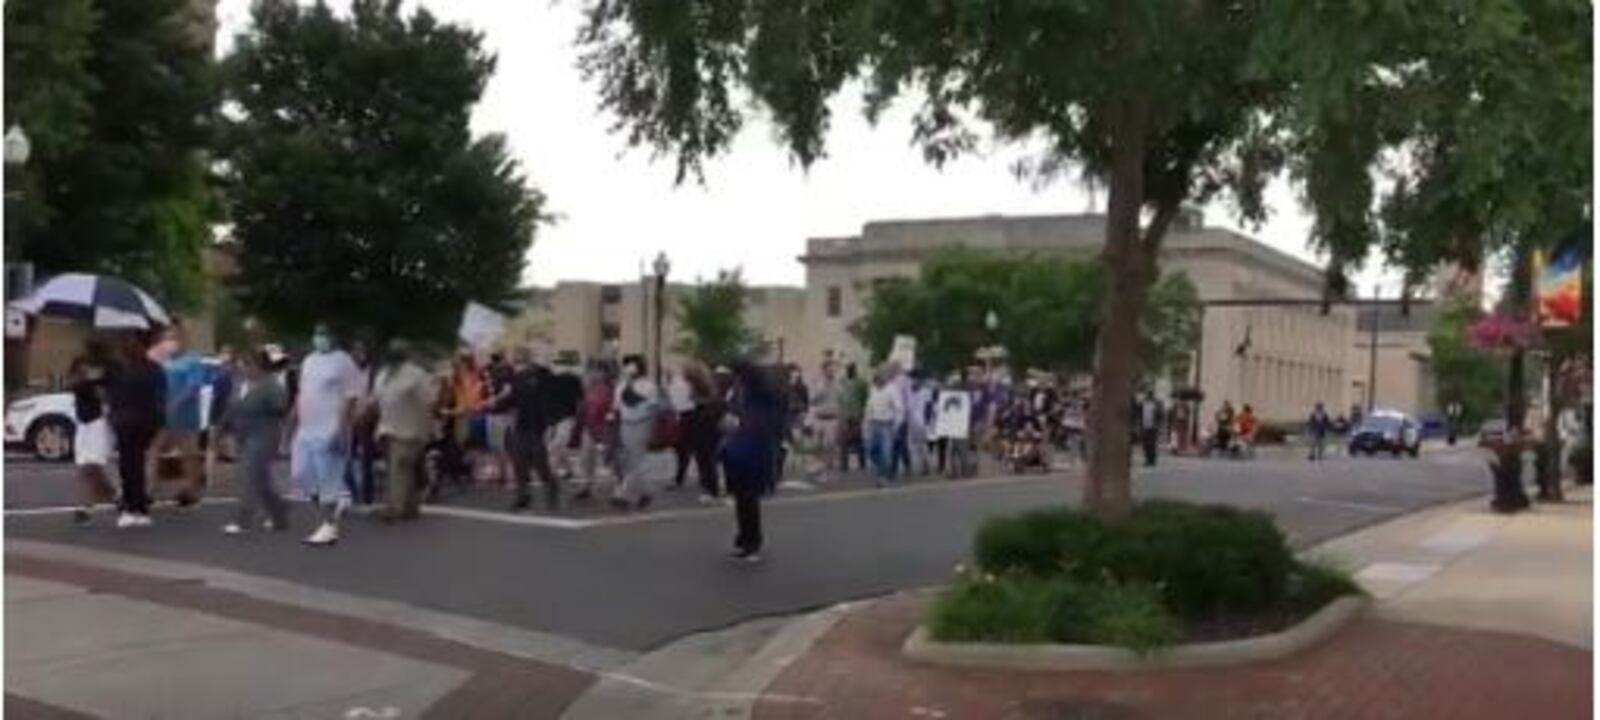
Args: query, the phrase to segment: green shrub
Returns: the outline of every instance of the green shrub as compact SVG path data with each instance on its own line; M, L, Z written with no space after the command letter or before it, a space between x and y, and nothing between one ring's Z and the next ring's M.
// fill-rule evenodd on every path
M1039 575L1071 574L1079 576L1084 569L1095 575L1097 549L1105 530L1097 520L1079 511L1067 509L1033 510L1016 516L996 518L985 522L975 537L974 550L975 559L982 569L995 573L1021 571Z
M1161 588L1169 610L1184 618L1201 617L1221 611L1248 611L1269 607L1283 600L1294 559L1283 536L1267 514L1217 505L1205 506L1172 501L1142 502L1127 520L1109 527L1083 512L1064 509L1036 511L985 522L975 540L975 555L980 568L989 572L1024 572L1040 576L1069 578L1084 584L1099 584L1108 580L1146 582Z
M1283 536L1267 514L1220 506L1202 506L1170 502L1144 503L1106 535L1100 556L1106 574L1119 580L1149 582L1161 587L1167 607L1182 618L1200 618L1219 612L1251 611L1269 607L1283 600L1294 558Z
M997 575L971 573L960 575L933 603L928 625L933 639L946 642L1050 643L1059 608L1082 606L1081 600L1068 598L1078 588L1060 579L1047 579L1016 573Z
M1095 591L1088 594L1089 604L1087 615L1088 641L1096 644L1121 646L1132 650L1140 655L1148 655L1175 642L1179 635L1179 624L1163 603L1161 589L1153 584L1141 582L1113 582L1097 586Z
M1297 562L1291 574L1287 590L1288 602L1297 612L1306 613L1314 612L1337 598L1348 595L1366 594L1346 568L1331 559L1318 557Z

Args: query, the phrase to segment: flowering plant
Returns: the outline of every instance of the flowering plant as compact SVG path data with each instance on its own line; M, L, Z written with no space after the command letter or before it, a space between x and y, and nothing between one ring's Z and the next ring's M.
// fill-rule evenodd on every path
M1486 315L1467 326L1467 341L1469 346L1483 350L1500 350L1507 351L1531 348L1538 338L1538 329L1533 323L1511 316L1499 313Z

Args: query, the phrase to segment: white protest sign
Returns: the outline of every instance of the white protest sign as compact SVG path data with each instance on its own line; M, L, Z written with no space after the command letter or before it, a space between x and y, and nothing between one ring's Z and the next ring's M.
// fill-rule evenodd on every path
M892 348L888 360L897 365L901 371L908 372L915 369L916 338L908 335L895 335Z
M505 316L483 305L470 301L465 309L458 333L460 339L476 350L486 350L504 331L506 320Z
M947 390L940 393L938 397L935 418L934 437L963 440L968 438L970 431L970 417L972 402L971 394L967 391Z

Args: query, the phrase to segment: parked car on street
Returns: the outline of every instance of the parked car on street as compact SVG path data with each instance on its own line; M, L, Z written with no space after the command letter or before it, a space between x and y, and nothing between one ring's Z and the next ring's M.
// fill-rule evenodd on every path
M29 396L12 402L6 409L4 417L4 441L7 447L20 447L30 452L39 459L54 462L71 460L77 425L74 416L74 402L70 392L53 392Z
M1348 442L1349 453L1352 457L1361 454L1374 455L1388 452L1396 457L1406 454L1416 458L1420 453L1421 437L1421 425L1415 418L1397 411L1378 410L1366 417L1352 433Z

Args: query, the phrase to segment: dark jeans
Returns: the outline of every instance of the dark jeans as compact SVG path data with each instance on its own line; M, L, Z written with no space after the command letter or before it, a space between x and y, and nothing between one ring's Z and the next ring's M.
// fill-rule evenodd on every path
M508 446L511 451L517 499L519 504L527 501L531 492L531 482L530 471L537 474L545 489L547 507L554 508L559 504L560 485L550 466L547 447L544 441L545 432L541 429L531 431L513 430L508 438Z
M355 503L359 505L368 505L375 501L375 481L373 471L374 460L377 452L371 426L354 432L352 438L351 457L346 466L345 482Z
M1156 465L1159 432L1155 429L1145 429L1140 431L1140 442L1143 452L1146 466L1148 467Z
M841 437L839 441L839 468L841 472L847 472L850 467L850 458L853 454L857 458L858 468L864 470L868 469L868 461L866 444L863 438L863 421L859 418L848 418L841 422Z
M737 532L734 542L735 548L746 553L754 553L760 550L764 541L761 524L760 494L751 492L734 492Z
M713 497L721 496L721 488L716 454L719 435L717 426L718 418L711 417L712 413L698 409L680 414L681 439L676 449L677 455L676 485L682 487L691 461L696 467L701 488L704 493Z
M135 514L148 514L150 507L146 470L147 453L156 434L156 428L152 426L121 426L114 427L122 492L120 508L123 512Z

